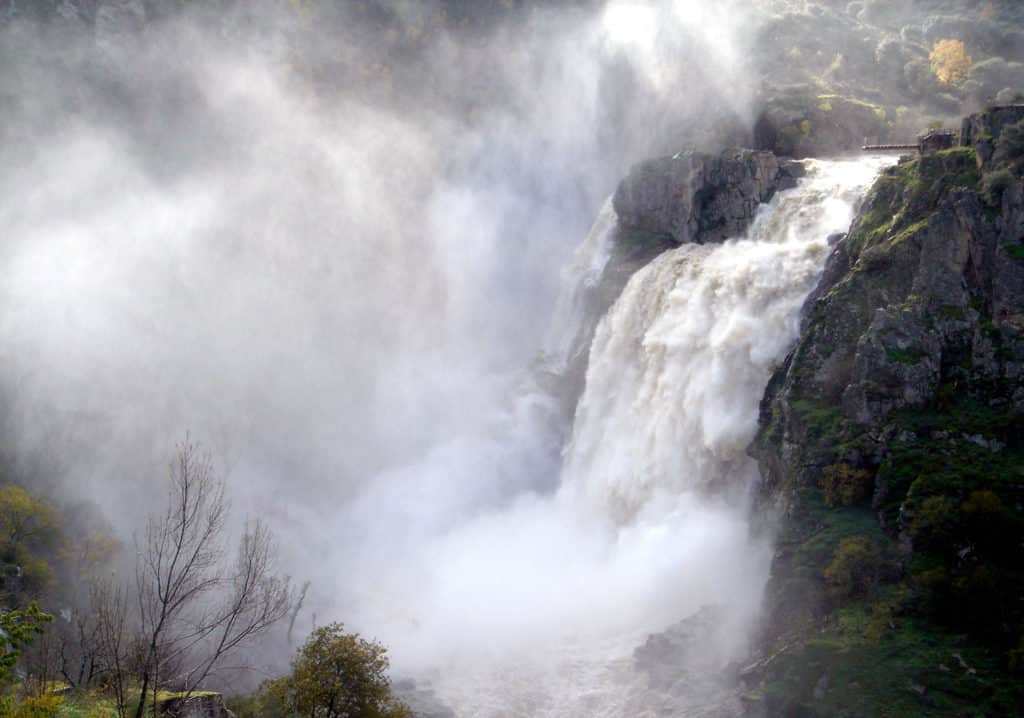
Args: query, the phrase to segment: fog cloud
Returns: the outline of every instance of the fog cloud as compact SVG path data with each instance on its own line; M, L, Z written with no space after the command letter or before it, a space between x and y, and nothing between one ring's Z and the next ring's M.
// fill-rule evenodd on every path
M661 605L678 587L655 585L669 575L685 577L700 557L640 531L621 535L583 525L551 496L558 482L560 446L541 399L523 389L558 293L560 272L628 164L648 155L698 144L704 149L743 138L755 110L746 44L755 24L744 3L690 1L539 7L497 16L473 27L438 22L438 5L397 2L378 6L259 2L224 11L199 8L159 17L137 2L75 3L48 25L17 16L0 29L5 114L0 175L2 377L8 451L41 482L102 505L126 535L142 520L173 445L187 430L215 453L240 514L260 514L276 529L295 578L313 580L310 604L321 622L337 618L388 640L399 667L421 669L447 656L511 651L542 635L578 633L598 618L606 631L635 629L621 605L652 608L654 619L670 622L729 584L691 590L686 607ZM731 513L712 511L688 539L710 537L732 552L746 528ZM575 611L599 569L605 573L590 611Z

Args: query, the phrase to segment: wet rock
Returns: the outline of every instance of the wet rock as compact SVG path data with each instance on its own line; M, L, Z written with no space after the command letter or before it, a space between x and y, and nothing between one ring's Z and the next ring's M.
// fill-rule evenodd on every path
M779 188L782 175L774 153L751 150L732 150L716 156L693 152L682 152L673 156L647 161L634 166L616 190L612 203L623 228L670 237L675 244L717 242L742 233L752 220L759 205L769 199Z
M392 687L394 694L411 710L413 718L455 718L455 712L443 703L429 687L420 685L411 679L402 679L394 682Z

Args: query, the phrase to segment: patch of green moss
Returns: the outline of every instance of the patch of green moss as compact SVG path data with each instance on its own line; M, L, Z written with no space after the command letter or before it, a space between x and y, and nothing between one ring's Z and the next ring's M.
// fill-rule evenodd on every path
M794 401L792 405L806 427L810 440L819 443L831 443L836 441L841 435L844 423L839 407L831 403L805 400Z
M881 105L857 98L831 93L833 94L821 94L817 96L820 103L829 103L830 107L834 103L841 103L855 106L870 110L881 120L885 120L888 115L887 110ZM840 55L837 59L838 62L842 56Z
M1018 244L1007 244L1001 245L1007 254L1014 259L1024 261L1024 244Z
M914 236L927 227L929 223L929 219L924 219L900 230L889 239L889 244L896 244Z
M191 693L161 690L157 692L156 699L157 703L183 698L187 695L192 698L209 697L219 695L219 693L214 691L192 691Z

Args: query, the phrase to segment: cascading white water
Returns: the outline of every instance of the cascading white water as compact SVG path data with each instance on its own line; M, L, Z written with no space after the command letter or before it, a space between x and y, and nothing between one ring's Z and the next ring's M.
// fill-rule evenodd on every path
M779 361L797 335L800 306L822 270L829 235L849 228L856 203L886 161L885 157L854 161L809 162L809 176L798 188L781 193L760 211L746 237L715 245L685 245L663 254L634 275L614 307L601 322L592 345L585 392L579 404L563 482L622 523L656 499L677 497L679 492L728 479L746 482L756 470L744 451L756 431L757 406L773 364Z
M607 197L584 242L578 247L562 277L563 290L559 295L545 339L543 353L553 372L566 372L581 341L588 333L588 324L591 320L590 309L594 301L594 294L611 254L613 236L616 226L617 219L612 203L612 197Z
M438 677L437 689L459 716L548 716L552 718L657 715L668 708L676 715L703 715L707 708L729 711L728 695L694 684L668 697L650 689L647 678L636 670L631 654L648 632L660 630L709 604L723 605L719 625L701 648L701 670L713 672L740 655L767 576L769 547L752 539L747 528L747 494L758 469L744 451L756 432L758 403L771 371L797 337L800 307L824 266L828 236L848 229L858 202L888 158L808 162L808 177L764 206L746 236L716 245L687 245L665 253L635 274L598 327L557 494L544 498L528 498L447 537L434 557L442 568L437 579L446 599L471 611L460 616L463 625L485 631L493 623L503 623L489 648L469 661L454 660ZM600 241L612 234L606 207L581 251L576 287L568 287L560 314L563 333L578 337L585 314L572 306L608 256Z
M424 680L460 718L587 718L655 715L669 707L675 715L700 715L701 705L731 700L721 684L691 685L667 697L649 687L647 675L635 668L633 652L649 633L660 631L707 605L719 606L716 628L701 645L700 673L711 675L741 653L767 577L771 546L749 534L747 495L757 469L744 452L756 430L757 406L770 372L797 336L800 306L823 267L829 235L848 229L856 204L887 159L808 162L808 177L763 207L747 236L716 245L682 247L665 253L634 275L595 331L583 393L558 476L555 413L539 384L523 381L503 418L432 452L424 461L383 477L337 521L351 533L340 536L339 545L374 548L348 562L360 577L345 609L351 623L388 645L399 673ZM548 344L553 362L566 366L573 339L590 334L584 301L606 261L614 224L607 205L579 253L556 320L565 340ZM425 501L436 507L428 520L417 509Z

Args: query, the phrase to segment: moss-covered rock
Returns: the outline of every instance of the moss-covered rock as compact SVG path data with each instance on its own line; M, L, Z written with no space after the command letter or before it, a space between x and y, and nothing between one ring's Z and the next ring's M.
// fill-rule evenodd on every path
M1017 714L1024 705L1022 683L1013 673L1024 633L1024 574L1015 558L1024 537L1024 268L1014 255L1024 233L1024 184L1014 173L994 204L985 179L1007 165L982 161L973 145L928 154L888 169L876 182L848 234L836 247L821 281L807 302L801 338L781 369L772 378L761 406L761 430L751 450L762 467L764 499L782 505L784 516L767 596L765 655L774 657L750 675L751 713L767 715L963 715ZM998 143L1000 123L991 117L973 119L967 142L982 124L995 130L984 141Z

